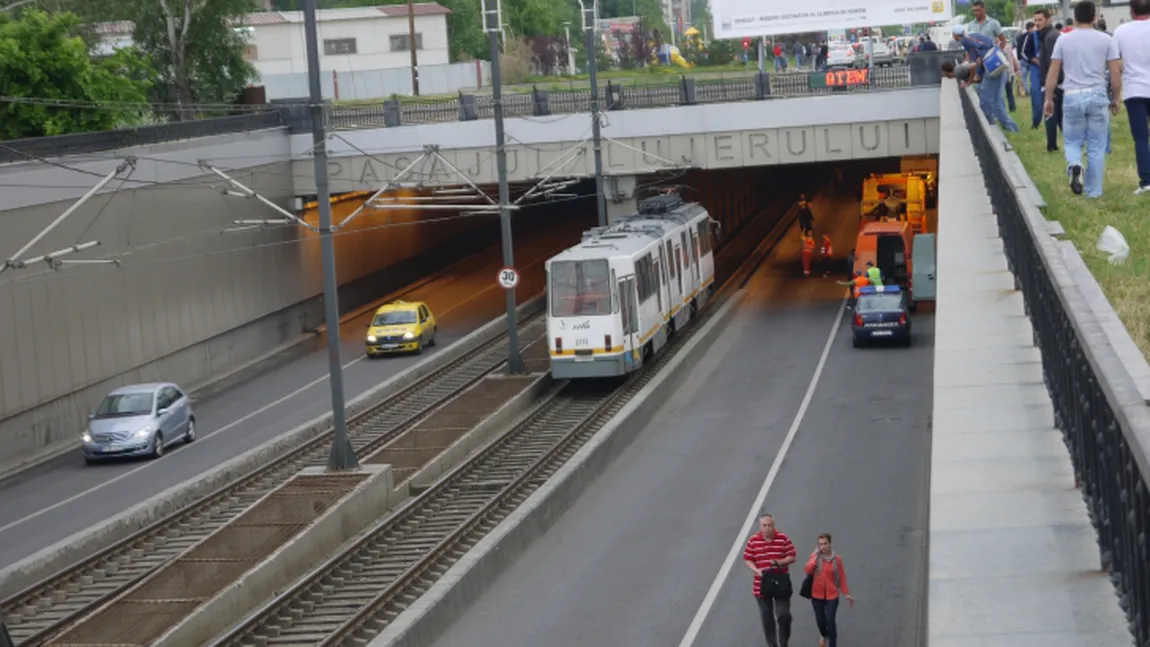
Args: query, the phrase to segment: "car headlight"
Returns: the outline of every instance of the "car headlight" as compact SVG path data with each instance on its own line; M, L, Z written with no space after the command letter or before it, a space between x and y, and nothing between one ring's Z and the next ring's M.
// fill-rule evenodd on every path
M82 441L85 443L92 443L93 439L89 432L84 432L82 435Z
M368 343L373 343L377 341L377 339L375 335L367 335L366 339Z
M146 438L152 431L150 427L146 427L139 430L133 434L133 438Z
M403 336L403 338L409 340L414 338L415 334L414 333L409 331L410 332L406 332Z

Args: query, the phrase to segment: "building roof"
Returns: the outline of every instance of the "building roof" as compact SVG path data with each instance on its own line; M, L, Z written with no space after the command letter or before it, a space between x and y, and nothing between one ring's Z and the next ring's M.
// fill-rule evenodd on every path
M326 22L342 20L356 20L383 18L407 18L409 13L407 4L367 7L357 7L317 10L317 22ZM304 23L304 15L302 11L271 11L247 14L242 21L243 26L260 26L280 24ZM133 21L114 21L116 22L97 23L94 27L96 33L102 35L130 34L134 29L135 25ZM435 2L420 2L413 5L414 15L419 16L449 15L451 10Z

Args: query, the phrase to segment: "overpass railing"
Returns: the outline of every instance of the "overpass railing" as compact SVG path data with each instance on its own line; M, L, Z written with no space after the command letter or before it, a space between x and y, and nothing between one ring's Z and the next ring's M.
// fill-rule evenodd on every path
M281 111L272 109L256 113L177 122L133 128L45 137L0 141L0 164L71 155L85 154L211 136L271 128L281 127L285 125Z
M871 72L856 69L853 74L826 72L761 73L729 79L696 79L684 76L676 83L628 86L606 83L600 95L602 109L609 111L776 99L845 93L884 91L940 84L939 64L943 59L956 57L956 52L927 52L908 55L907 64L876 68ZM491 95L461 94L457 97L443 100L416 101L388 100L372 104L332 105L327 110L327 129L346 130L467 121L493 118L493 103ZM531 93L503 94L504 116L509 117L525 117L590 112L590 89L548 91L535 88ZM293 108L288 119L294 132L310 129L306 110Z
M1146 484L1150 471L1150 410L1083 295L1057 241L1050 234L1044 216L1024 187L1015 186L1008 169L1013 165L1004 137L988 124L968 92L961 93L964 112L996 215L1008 262L1024 300L1042 358L1044 379L1054 406L1055 419L1072 459L1076 480L1099 538L1101 567L1108 572L1129 621L1128 627L1138 645L1150 644L1150 497Z

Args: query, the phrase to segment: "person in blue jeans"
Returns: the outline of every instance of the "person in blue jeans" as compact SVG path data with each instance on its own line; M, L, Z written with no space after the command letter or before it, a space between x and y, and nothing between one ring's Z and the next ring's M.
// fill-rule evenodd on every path
M1032 129L1037 129L1042 126L1044 99L1043 82L1041 60L1043 42L1047 34L1054 30L1049 20L1049 10L1041 8L1034 13L1034 30L1027 34L1022 49L1022 56L1028 62L1029 88L1031 95L1031 107Z
M1015 132L1020 130L1011 117L1006 107L1005 85L1009 77L1008 63L1002 53L995 50L995 41L989 37L976 33L967 34L964 26L958 25L953 28L953 35L966 52L966 59L976 65L975 80L978 84L979 104L989 123L999 123L1004 130ZM988 74L984 60L991 53L1002 57L1002 67L997 70L997 75ZM962 83L961 87L966 88L970 83Z
M1061 36L1055 43L1045 89L1047 99L1044 108L1046 116L1054 115L1053 95L1058 83L1059 71L1063 72L1063 139L1071 190L1076 194L1085 193L1088 198L1101 198L1103 191L1106 153L1109 142L1111 114L1118 114L1122 92L1118 44L1111 35L1093 29L1096 13L1095 3L1085 0L1074 7L1075 29ZM1086 154L1086 167L1082 164L1084 147Z

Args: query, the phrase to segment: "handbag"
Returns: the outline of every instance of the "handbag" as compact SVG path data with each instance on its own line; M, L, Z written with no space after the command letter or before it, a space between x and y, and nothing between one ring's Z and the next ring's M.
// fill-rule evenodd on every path
M1005 55L996 45L983 56L983 64L985 71L985 76L991 78L997 78L1007 71L1010 67Z
M813 586L814 574L807 574L800 587L799 594L802 597L808 599L812 599L813 592Z
M793 594L793 585L790 577L788 573L764 572L761 577L760 588L760 593L763 598L776 599L789 599Z

